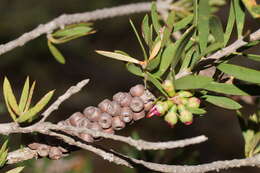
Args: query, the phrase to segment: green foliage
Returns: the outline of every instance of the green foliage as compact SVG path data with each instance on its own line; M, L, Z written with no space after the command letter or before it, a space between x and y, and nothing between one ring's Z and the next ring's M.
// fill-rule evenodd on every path
M206 95L202 97L205 98L206 101L220 107L233 110L232 109L236 110L241 108L242 106L238 103L235 101L231 99L226 97L220 96L219 96Z
M30 106L31 104L32 97L35 86L35 80L33 83L31 87L31 89L29 85L29 77L27 77L27 78L24 85L19 103L19 105L18 105L11 86L9 81L7 77L5 77L3 87L3 91L6 105L9 113L13 120L20 123L32 120L37 114L39 112L45 107L53 95L54 91L51 91L46 94L37 104L32 107Z
M0 167L3 167L7 160L8 150L7 145L8 147L8 140L7 138L1 147L0 152Z
M7 173L19 173L25 168L23 167L18 167L16 168L15 168L6 172Z

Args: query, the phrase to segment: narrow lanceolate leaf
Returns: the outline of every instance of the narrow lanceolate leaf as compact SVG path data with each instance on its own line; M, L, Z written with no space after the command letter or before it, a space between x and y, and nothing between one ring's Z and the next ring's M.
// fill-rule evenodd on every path
M23 88L19 103L19 108L21 112L23 112L25 108L29 93L29 77L27 77Z
M9 81L7 78L8 77L5 77L3 87L4 94L7 99L7 103L6 103L7 105L8 103L11 108L15 113L15 114L20 115L21 111L20 113L19 107L18 105L12 89Z
M8 149L4 151L0 156L0 167L3 167L5 164L7 160L8 150Z
M149 81L153 83L153 84L160 92L166 96L167 96L167 94L164 90L160 82L160 81L157 80L156 77L151 74L152 73L147 72L147 77Z
M140 61L136 59L129 56L123 55L119 53L112 52L106 51L96 50L97 53L104 56L115 59L119 60L133 63L138 64L140 64Z
M161 49L154 59L153 58L150 62L149 60L148 63L146 67L146 68L148 71L152 71L158 67L160 63L162 54L162 49Z
M232 1L230 3L229 15L226 28L224 36L224 46L223 44L224 48L227 44L230 38L235 22L235 13Z
M150 60L154 59L160 50L161 48L162 41L158 41L154 46L148 59L149 60Z
M236 24L237 30L238 38L242 38L243 31L245 20L245 10L243 5L241 1L239 0L233 0L233 4L235 13Z
M155 74L157 76L162 76L170 66L171 64L173 69L177 64L181 58L181 56L188 42L192 36L194 32L194 27L191 27L191 28L187 30L179 40L174 44L172 43L167 46L162 55L162 58L159 69Z
M206 50L208 40L209 32L209 21L210 11L209 0L200 0L198 6L198 39L200 47L201 52L203 52L205 48Z
M11 117L15 122L16 120L16 116L17 116L13 111L8 102L7 95L4 94L4 97L7 109Z
M18 118L18 122L24 122L32 118L45 107L50 100L54 93L54 91L51 91L47 93L36 105L23 114L23 115Z
M217 68L223 72L228 74L238 79L253 83L260 84L260 71L244 67L231 64L227 64L223 63L217 66Z
M218 83L216 82L212 82L202 88L204 89L215 92L220 93L232 95L248 95L248 94L234 85L232 84Z
M66 37L75 35L82 34L90 32L90 31L94 29L90 26L93 24L87 23L78 23L80 24L75 24L66 26L64 29L61 29L52 33L53 36L58 37L63 37L67 36Z
M245 150L244 148L245 152L245 156L247 157L250 157L250 151L252 150L251 141L254 137L255 134L253 130L249 129L247 129L247 130L243 132L243 135L245 143L245 148L244 146Z
M35 88L36 82L34 81L31 87L29 92L28 97L24 111L24 112L28 111L28 110L30 107L32 99L33 93Z
M224 34L222 24L220 20L217 16L211 16L210 19L210 23L209 21L210 26L210 30L215 39L215 41L220 43L223 44L224 40Z
M203 109L199 108L186 107L191 113L196 114L201 114L199 115L204 114L207 112Z
M173 32L175 32L185 28L186 26L192 22L194 15L192 14L188 16L178 22L174 24L174 27Z
M5 141L1 147L0 151L0 155L1 155L5 152L3 151L6 151L8 143L9 142L8 139L6 140Z
M247 9L254 18L260 18L260 5L258 4L257 3L258 0L242 0L242 2L243 2Z
M140 66L136 66L135 64L131 63L127 63L126 66L127 70L133 74L139 76L143 77L144 75L142 70Z
M175 11L173 10L168 16L165 27L164 27L162 39L162 46L163 48L165 44L170 41L170 37L173 29L175 18Z
M160 25L159 18L157 11L156 4L154 3L152 3L151 12L152 21L153 25L154 28L157 33L158 34L159 34L160 28L163 26Z
M145 16L142 22L142 35L146 43L149 47L150 48L151 48L152 42L151 32L149 24L149 19L148 15L145 15Z
M136 36L140 45L141 49L142 49L145 60L147 60L147 54L141 39L139 35L133 22L132 21L131 19L130 21L130 25L131 23L132 29L133 29Z
M252 156L258 153L259 152L259 148L258 150L260 143L260 132L257 132L254 136L252 140L250 142L250 146L251 148L249 156L251 157Z
M48 46L50 51L54 57L59 63L64 64L65 64L65 58L64 57L58 49L49 41L48 42Z
M242 106L240 104L233 100L226 97L220 96L218 96L206 95L202 97L206 98L206 101L211 103L217 106L228 109L235 110L242 108Z
M7 172L5 173L20 173L24 168L22 165L21 167L13 168L15 169L10 170Z
M250 59L256 61L260 61L260 55L252 54L248 54L244 53L241 55L245 56Z
M190 89L199 89L203 88L207 85L213 81L213 79L209 77L203 76L188 75L188 76L183 77L176 80L175 83L175 88L179 90L180 89L185 89L183 90Z

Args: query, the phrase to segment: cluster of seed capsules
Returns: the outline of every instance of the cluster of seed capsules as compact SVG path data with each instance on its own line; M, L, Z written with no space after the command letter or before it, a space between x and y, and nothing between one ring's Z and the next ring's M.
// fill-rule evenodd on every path
M147 112L154 106L155 96L142 85L138 84L130 88L129 92L119 92L114 95L112 100L106 99L99 103L98 107L90 106L85 108L82 113L77 111L64 121L61 121L57 124L91 129L97 131L101 131L107 133L114 134L115 131L123 129L126 125L138 120L144 118ZM55 151L59 149L58 147L54 148L45 149L47 146L38 144L29 148L39 151L37 150L44 147L44 155L46 155L46 151L55 152L55 154L48 153L49 157L53 159L59 159L62 155L63 150L58 151L60 152ZM91 143L101 138L95 138L87 133L80 133L78 134L72 134L87 142Z
M164 120L172 127L176 124L177 124L178 120L187 125L188 125L192 124L193 120L193 115L191 111L193 109L199 108L200 106L200 101L201 100L196 97L194 97L192 93L188 91L180 91L176 93L174 89L174 87L171 81L167 80L162 85L164 89L168 94L170 97L165 101L159 101L152 107L147 115L147 118L150 118L156 115L157 116L161 116L165 115Z

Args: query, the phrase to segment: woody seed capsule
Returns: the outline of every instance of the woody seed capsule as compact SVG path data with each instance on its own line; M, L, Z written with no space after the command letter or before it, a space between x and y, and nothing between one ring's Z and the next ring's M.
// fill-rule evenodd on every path
M125 92L120 92L118 93L113 96L113 100L120 104L122 107L126 107L129 106L130 103L132 98L130 94Z
M83 114L79 112L75 112L75 113L71 115L69 119L69 123L73 126L78 126L80 122L84 117L84 115Z
M129 107L123 107L121 110L120 114L120 118L123 122L127 123L131 122L131 121L133 117L133 113Z
M141 119L145 117L145 112L143 111L137 113L133 113L133 120L136 121Z
M85 108L83 112L85 116L86 117L91 121L98 121L99 117L101 113L101 110L96 107L92 106L88 106L90 107Z
M139 84L135 86L130 89L130 94L134 97L138 97L142 95L143 95L145 88L143 85Z
M116 130L120 130L124 128L125 127L125 123L121 120L119 116L115 116L117 117L113 117L112 124L113 129Z
M93 141L94 143L94 140L92 136L86 133L81 133L80 132L79 137L86 142L92 143Z
M85 118L80 121L82 122L80 122L78 127L82 127L87 128L90 123L91 123L90 120L89 120L86 118Z
M102 129L100 125L96 122L92 122L94 123L90 123L87 128L88 128L95 131L102 131Z
M133 97L130 104L130 108L131 108L133 112L139 112L143 110L144 106L144 104L142 100L138 97Z
M107 129L103 129L103 131L104 133L113 134L115 133L114 129L111 127Z
M61 158L62 157L62 153L60 149L56 147L52 147L50 148L49 157L52 159L57 160Z
M40 145L37 150L37 152L41 157L45 157L49 154L50 150L50 146L44 144L40 144Z
M107 113L102 113L100 116L98 123L102 128L106 129L111 127L112 123L112 119L111 115L110 115Z

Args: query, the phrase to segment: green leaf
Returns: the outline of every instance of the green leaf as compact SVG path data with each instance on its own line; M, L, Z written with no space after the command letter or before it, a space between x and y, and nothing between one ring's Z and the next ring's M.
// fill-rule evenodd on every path
M176 80L175 83L175 88L179 90L194 89L199 89L203 88L207 85L213 81L213 79L209 77L203 76L196 75L198 76L193 75L190 75L183 77Z
M241 1L239 0L234 0L232 1L233 3L235 13L236 23L238 38L242 38L243 37L242 33L243 35L243 31L245 20L245 10L243 5Z
M15 169L10 170L7 172L5 173L20 173L24 168L22 165L21 167L13 168Z
M156 77L151 74L152 73L147 72L146 75L147 73L147 79L152 82L155 87L163 94L167 97L168 96L166 92L164 90L161 84L156 78Z
M7 146L9 141L8 139L6 140L5 141L1 147L0 151L0 155L1 155L7 150Z
M133 30L134 30L134 32L137 38L143 52L143 53L145 60L147 60L147 56L148 57L145 49L140 37L132 21L130 20L129 20Z
M142 22L142 35L146 43L149 47L150 49L152 45L152 43L151 31L150 29L149 22L149 18L147 14L146 14Z
M208 40L209 32L209 21L210 11L209 0L200 0L198 6L198 39L200 47L201 52L202 52L206 49Z
M6 104L10 104L9 105L11 108L15 113L15 114L20 115L21 111L20 113L19 107L18 105L15 97L11 86L9 81L7 77L4 78L3 90L4 94L7 99L7 100Z
M260 142L260 132L257 132L254 136L252 140L250 141L251 151L250 152L250 156L252 156L258 153L259 151L258 146L259 148Z
M220 20L217 16L211 16L209 21L210 29L210 30L216 41L217 42L221 43L223 46L224 38L224 34L222 24Z
M161 48L162 42L160 39L154 46L148 59L149 60L150 60L154 59L160 50Z
M206 112L204 109L198 108L186 107L188 111L189 111L193 114L205 114Z
M48 46L50 51L54 57L59 63L64 64L65 64L65 58L64 57L58 49L48 40Z
M5 164L7 160L6 161L8 153L8 149L4 151L0 156L0 167L3 167Z
M27 101L24 111L25 112L27 112L31 104L33 94L36 83L35 81L34 81L30 89Z
M147 64L146 68L148 71L152 71L158 67L161 61L162 51L162 49L161 49L155 58L147 62L149 63Z
M43 109L50 100L53 95L54 91L53 89L52 91L48 92L37 104L26 112L21 116L18 118L18 122L24 122L32 118L39 112Z
M175 19L175 11L173 10L168 16L166 23L166 26L164 27L162 39L162 46L163 48L165 44L170 41L170 37L172 33L173 28Z
M258 4L257 4L256 0L242 0L242 1L246 7L247 9L254 18L260 18L260 5Z
M256 61L260 61L260 55L252 54L242 53L243 56L245 56L250 59Z
M19 103L19 108L21 112L23 112L25 108L27 102L29 91L29 77L27 77L23 88Z
M240 104L233 100L226 97L220 96L218 96L206 95L202 97L206 98L206 101L211 103L217 106L228 109L234 110L242 108L242 106Z
M250 152L252 149L251 142L254 136L254 131L250 129L247 129L247 130L243 132L243 136L245 141L245 155L246 157L250 157Z
M159 69L155 74L155 76L162 76L170 66L172 63L172 68L174 68L177 64L181 58L181 56L188 42L192 36L194 31L194 27L192 27L188 29L178 41L174 44L172 43L167 46L162 55L162 58Z
M184 18L178 22L174 24L174 27L173 32L175 32L185 28L186 26L192 22L194 15L192 14Z
M163 26L160 25L159 18L157 11L156 5L153 1L151 8L151 11L152 23L155 30L158 35L159 35L160 28Z
M57 37L67 37L71 36L84 34L88 33L94 29L92 28L90 23L78 23L80 24L75 24L66 26L65 28L57 31L53 33L52 32L52 36Z
M212 82L207 85L203 87L203 88L207 90L212 91L219 93L234 95L248 95L248 94L234 85L232 84L219 83L215 82Z
M230 3L229 15L227 24L224 36L224 46L223 44L224 48L227 44L230 38L235 22L235 13L232 1Z
M120 53L111 52L107 51L96 50L96 54L97 53L104 56L115 59L119 60L133 63L138 64L140 64L140 61L136 59L129 56L124 55Z
M192 57L192 56L194 53L195 49L193 48L191 48L186 54L182 62L181 69L180 67L180 72L183 71L189 67Z
M126 66L127 70L133 74L139 76L143 77L144 75L142 70L141 67L134 65L136 64L131 63L127 63Z
M249 82L253 83L260 84L260 71L244 67L235 65L222 63L216 67L223 72L235 77L235 78Z

